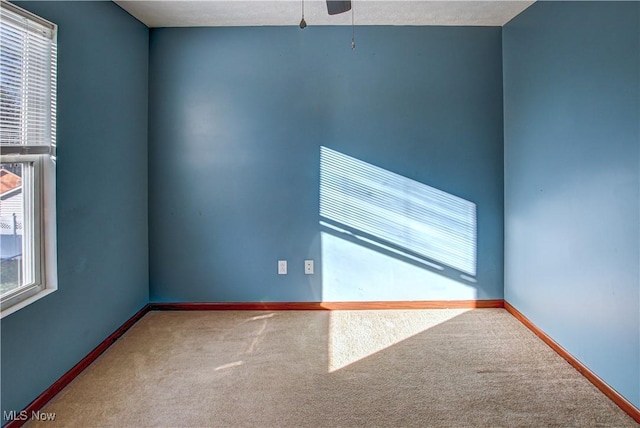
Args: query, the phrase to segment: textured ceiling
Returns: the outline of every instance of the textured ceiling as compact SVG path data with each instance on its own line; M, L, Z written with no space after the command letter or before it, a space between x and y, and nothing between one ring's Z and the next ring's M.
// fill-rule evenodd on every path
M238 0L232 1L210 0L191 1L185 0L164 0L154 1L138 0L118 1L116 3L149 27L229 26L299 25L301 15L302 0L266 0L250 1ZM492 1L427 1L417 0L403 1L353 0L353 7L355 25L417 25L502 26L533 3L533 1L508 1L504 0ZM304 0L305 21L310 25L351 25L351 12L328 16L325 0Z

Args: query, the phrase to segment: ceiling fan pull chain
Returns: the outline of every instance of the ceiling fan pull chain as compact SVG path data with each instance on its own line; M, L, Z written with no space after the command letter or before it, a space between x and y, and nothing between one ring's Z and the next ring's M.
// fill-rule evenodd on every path
M301 29L304 29L307 25L307 24L304 18L304 0L302 0L302 17L301 21L299 25Z
M355 48L355 39L354 20L354 1L352 0L351 15L352 34L351 47L353 51Z

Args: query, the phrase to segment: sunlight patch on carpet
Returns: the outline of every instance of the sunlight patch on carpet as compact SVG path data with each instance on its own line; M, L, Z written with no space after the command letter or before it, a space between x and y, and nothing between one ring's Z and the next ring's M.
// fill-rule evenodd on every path
M398 310L374 311L334 311L330 313L328 346L329 362L328 373L333 372L348 366L378 352L390 347L470 310L471 309L444 309L435 311Z
M243 361L238 361L234 362L222 365L215 368L214 371L217 371L226 369L239 366L243 364Z

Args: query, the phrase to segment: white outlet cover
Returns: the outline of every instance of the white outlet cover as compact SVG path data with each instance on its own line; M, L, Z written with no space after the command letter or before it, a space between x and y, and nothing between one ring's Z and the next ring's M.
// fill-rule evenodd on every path
M287 261L285 260L278 260L278 274L281 275L286 275L287 273Z
M305 260L304 262L304 266L305 274L310 275L310 274L314 274L314 261L312 260Z

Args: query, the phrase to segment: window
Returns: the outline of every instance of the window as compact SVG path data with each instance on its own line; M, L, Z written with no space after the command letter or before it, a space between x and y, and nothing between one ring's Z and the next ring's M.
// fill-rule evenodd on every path
M56 44L57 26L9 3L2 0L0 20L0 250L0 304L2 318L55 290L57 286L55 227L56 69L57 48Z

